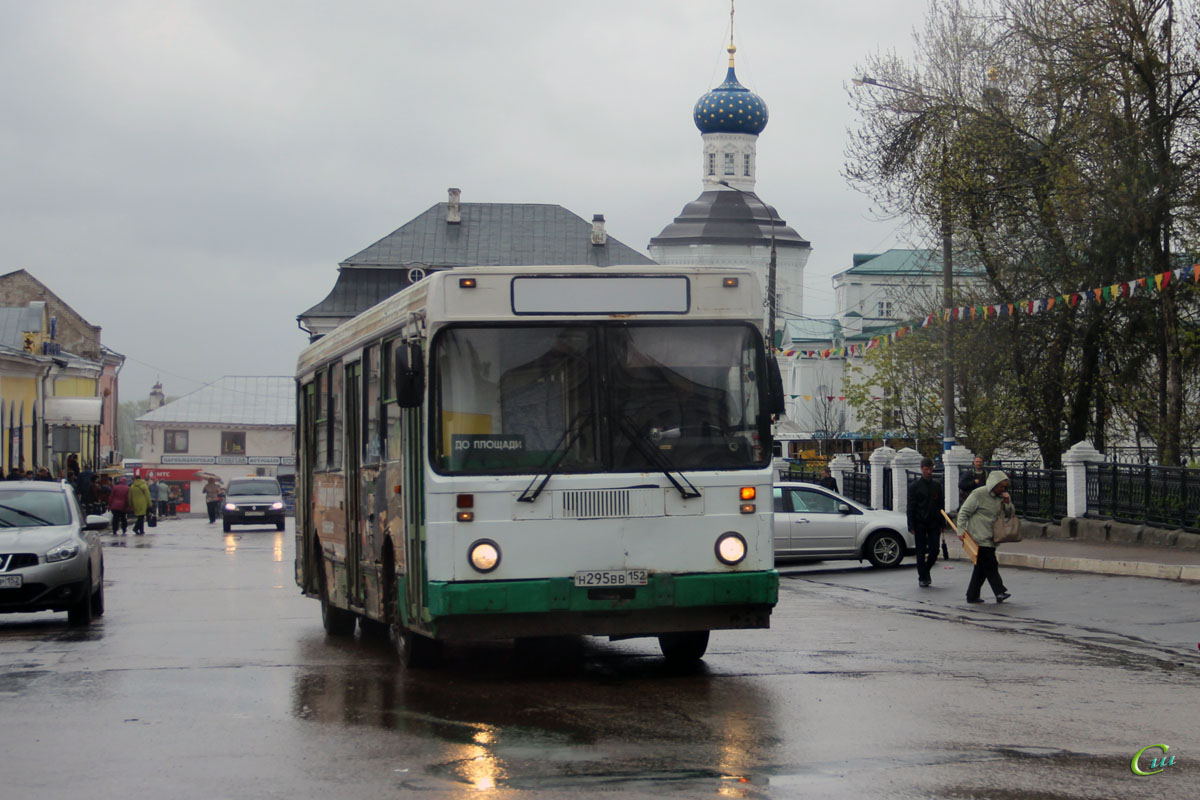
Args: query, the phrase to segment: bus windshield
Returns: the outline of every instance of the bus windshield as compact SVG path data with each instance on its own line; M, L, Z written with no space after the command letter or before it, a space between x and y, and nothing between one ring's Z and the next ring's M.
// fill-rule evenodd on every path
M664 463L685 471L762 467L767 456L759 445L768 434L769 421L760 406L763 354L761 337L750 324L672 325L662 324L575 323L558 326L451 327L435 337L432 356L433 454L435 469L454 474L537 472L553 465L555 472L642 472L659 470Z

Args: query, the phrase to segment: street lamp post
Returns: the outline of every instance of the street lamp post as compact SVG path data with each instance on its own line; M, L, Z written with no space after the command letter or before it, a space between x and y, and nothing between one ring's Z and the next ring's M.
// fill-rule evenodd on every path
M948 451L955 445L954 370L953 326L947 322L944 326L943 347L943 450ZM943 186L940 193L940 230L942 241L943 279L943 309L953 308L953 265L952 226L949 203ZM851 80L856 85L875 86L899 93L922 97L926 96L920 92L879 82L873 78L864 76ZM944 173L947 164L945 144L943 140L942 167Z
M733 186L727 180L719 180L718 184L744 195L755 198L762 205L767 212L771 222L770 237L770 249L767 282L767 301L768 317L766 333L766 341L769 353L773 353L775 346L776 291L777 257L775 232L776 218L772 211L770 206L763 202L755 193L746 191Z

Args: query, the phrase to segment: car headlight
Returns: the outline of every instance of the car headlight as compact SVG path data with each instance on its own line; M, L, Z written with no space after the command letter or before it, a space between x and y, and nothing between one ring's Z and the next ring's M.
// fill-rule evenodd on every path
M482 573L492 572L497 567L501 559L499 546L493 541L484 539L475 542L469 547L468 554L469 562L473 568Z
M715 550L716 557L721 563L731 566L736 565L744 559L747 553L747 545L745 540L738 532L728 532L721 535L716 541Z
M72 541L67 541L60 544L46 552L45 557L46 562L50 563L72 559L80 553L80 546L78 542Z
M223 507L227 511L232 511L236 512L238 509L236 504L232 503L228 503Z
M281 510L285 507L283 502L276 502L271 505L272 510Z

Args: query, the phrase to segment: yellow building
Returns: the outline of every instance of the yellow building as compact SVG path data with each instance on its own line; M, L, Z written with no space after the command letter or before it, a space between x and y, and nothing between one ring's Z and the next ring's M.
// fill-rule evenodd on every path
M100 328L89 324L54 293L22 269L0 277L0 465L6 473L14 469L31 470L45 465L56 475L64 474L68 458L74 455L82 467L97 467L106 462L116 447L117 374L125 358L100 345Z

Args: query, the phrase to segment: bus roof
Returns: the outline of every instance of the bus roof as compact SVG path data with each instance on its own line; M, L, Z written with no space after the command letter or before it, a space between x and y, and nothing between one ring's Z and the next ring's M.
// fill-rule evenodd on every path
M305 349L298 358L297 375L304 375L327 361L390 333L407 333L453 321L496 321L572 319L737 319L758 323L762 322L762 298L755 275L749 268L645 265L612 266L564 265L560 266L463 267L438 271L357 315ZM466 278L475 279L475 285L468 289L460 282ZM550 307L555 298L561 298L562 308ZM726 286L726 278L737 279Z

